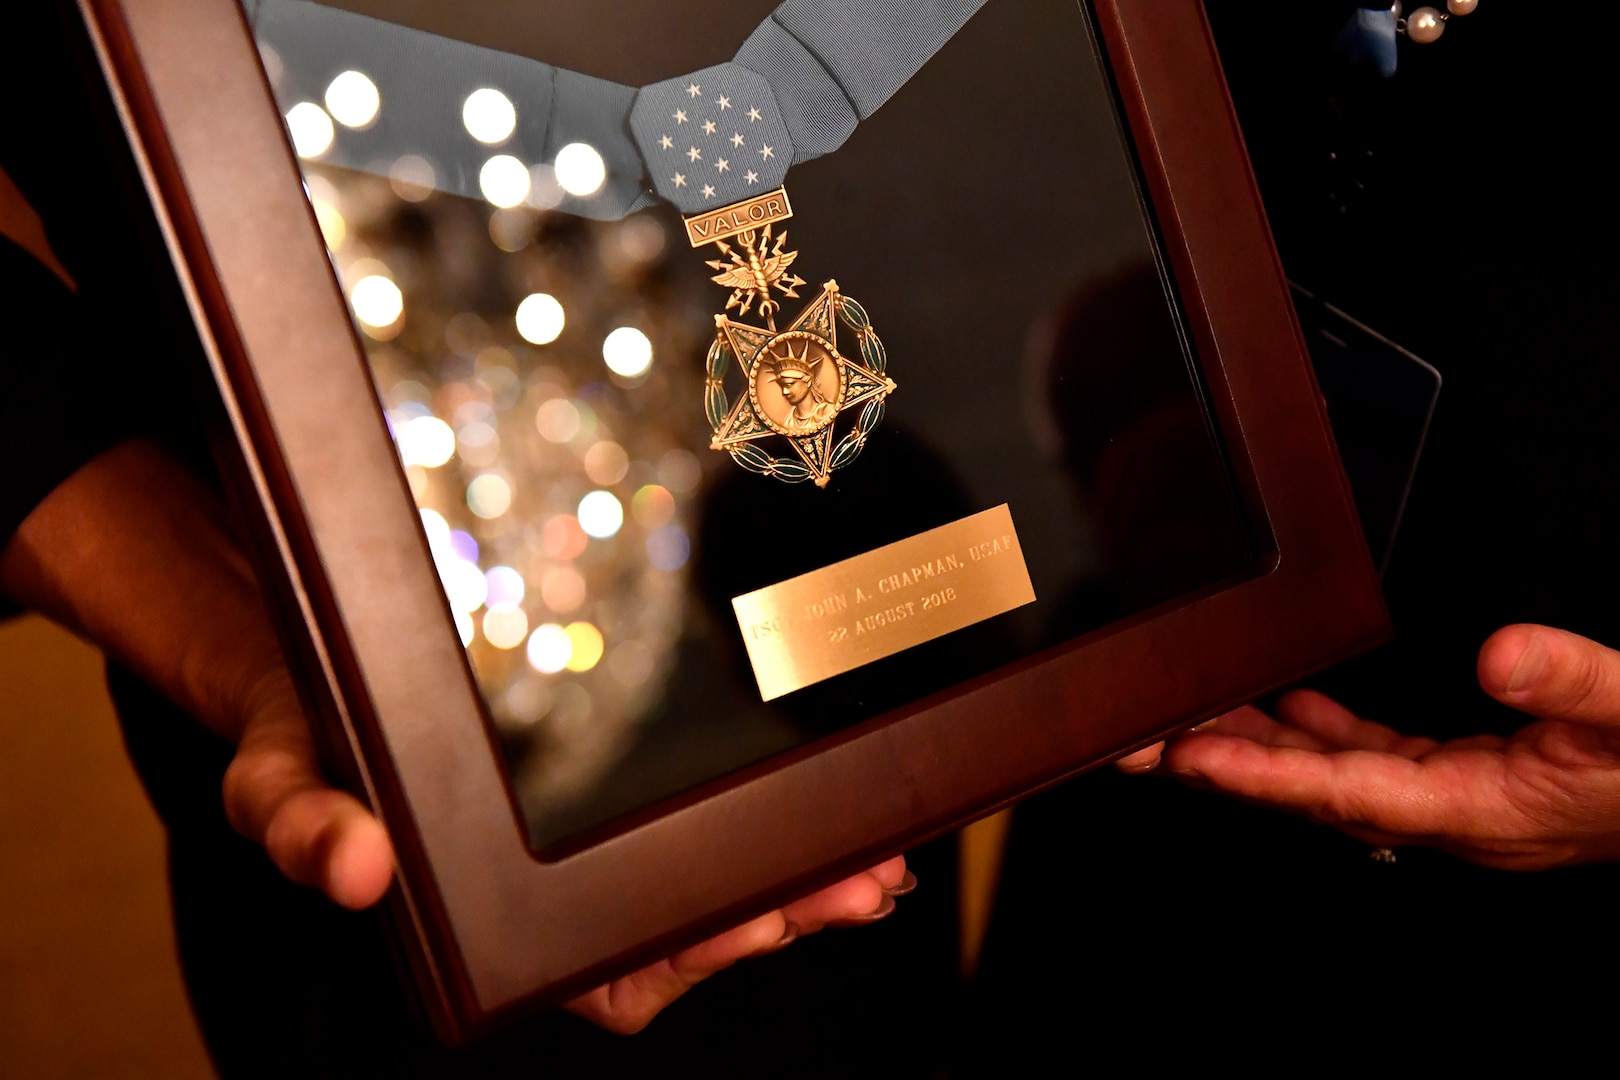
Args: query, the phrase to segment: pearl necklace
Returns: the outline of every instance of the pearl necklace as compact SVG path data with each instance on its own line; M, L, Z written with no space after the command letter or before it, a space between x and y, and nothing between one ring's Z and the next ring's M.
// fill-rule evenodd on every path
M1438 40L1443 34L1447 21L1453 16L1461 17L1473 13L1478 5L1478 0L1447 0L1445 12L1430 6L1416 8L1408 17L1402 18L1402 3L1397 0L1391 6L1397 20L1397 31L1406 35L1408 39L1418 44L1428 44Z

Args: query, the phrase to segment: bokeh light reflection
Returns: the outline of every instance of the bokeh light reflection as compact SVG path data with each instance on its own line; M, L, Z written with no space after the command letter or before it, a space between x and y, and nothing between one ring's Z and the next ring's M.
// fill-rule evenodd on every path
M454 611L472 613L484 605L487 598L487 586L484 575L475 564L454 557L441 561L439 565L440 576L448 601Z
M341 124L352 129L361 129L371 124L376 118L380 110L381 100L377 85L368 77L359 71L348 70L335 77L329 85L324 96L326 108L330 115Z
M478 380L489 392L496 411L503 411L514 405L520 399L522 388L521 380L514 369L516 362L507 350L497 347L492 347L481 351L478 359L479 369Z
M554 398L541 405L536 414L536 426L542 437L552 443L567 443L579 433L581 426L581 416L576 404L565 398Z
M322 235L323 241L330 251L342 247L347 237L347 224L341 212L334 206L328 203L316 201L313 206Z
M486 145L499 145L509 139L515 131L517 122L516 108L510 98L500 91L492 88L483 88L473 92L463 103L462 117L465 128L474 139Z
M585 453L583 464L587 475L593 483L607 488L623 480L629 471L630 463L628 455L622 446L614 442L605 440L596 443Z
M530 726L541 720L552 707L553 697L546 680L530 676L516 679L504 696L508 720L524 726Z
M392 189L399 198L410 203L423 202L432 194L437 184L437 175L432 163L419 155L409 154L398 158L390 169L389 176Z
M531 189L531 180L528 168L516 158L509 155L497 155L486 162L480 172L480 189L487 201L498 208L513 208L523 204Z
M516 324L520 335L533 345L549 345L560 337L566 325L566 313L560 302L553 296L543 293L536 293L528 296L519 305L516 314Z
M576 197L589 197L597 193L606 182L606 165L600 153L593 147L584 143L573 143L565 146L558 153L554 166L557 183L564 191Z
M450 550L459 558L471 563L477 563L481 554L479 542L469 533L463 530L456 530L450 533L449 542Z
M493 465L497 462L500 452L500 443L496 429L491 425L478 420L464 425L455 432L455 439L463 460L472 467L481 468Z
M559 207L567 193L559 183L555 169L545 164L537 164L530 168L530 191L524 205L537 210L551 210Z
M400 319L404 310L404 300L402 292L394 282L382 274L369 274L356 282L350 292L351 305L356 317L366 328L381 329L390 327Z
M480 518L491 520L504 516L511 507L512 493L510 485L502 476L487 472L475 478L468 486L466 498L468 507Z
M644 214L638 214L624 221L615 235L621 257L633 264L646 265L654 262L664 253L667 243L667 237L664 229L654 217Z
M491 606L483 618L483 631L486 640L497 649L512 650L522 645L528 635L528 620L524 611L514 605Z
M605 646L603 635L594 625L588 622L575 622L565 628L571 647L570 656L566 664L568 670L578 673L587 672L595 668L602 658Z
M348 232L347 222L340 209L341 199L335 187L323 177L311 176L304 182L304 189L315 213L325 244L329 250L335 250L344 245Z
M650 340L645 333L632 327L620 327L611 332L603 342L603 357L608 367L613 373L625 378L634 379L646 374L653 363L653 348Z
M588 739L592 730L591 720L596 708L592 695L585 687L573 680L556 687L553 709L548 719L549 732L554 738L566 742L582 742Z
M450 461L456 451L456 435L448 425L434 416L421 416L399 425L395 431L396 443L403 465L430 468L441 467Z
M690 540L686 532L676 525L667 525L653 532L646 541L646 551L649 562L659 569L668 572L678 571L686 565L690 557Z
M338 64L304 93L333 130L331 150L386 176L319 164L305 166L306 189L364 341L382 405L460 638L509 756L514 786L531 816L593 789L636 743L635 727L658 714L663 686L674 674L693 594L676 566L690 567L690 502L706 472L692 410L667 404L701 399L702 365L656 364L666 347L686 355L694 346L685 328L709 322L702 269L664 269L681 233L651 211L617 223L580 219L570 199L604 181L603 155L581 148L553 154L515 125L529 120L522 101L509 111L505 141L481 145L458 129L462 95L452 95L451 150L471 155L471 198L443 191L452 158L421 151L369 161L378 134L351 133L365 113L344 99ZM369 124L392 123L392 83L374 74L378 111ZM505 158L482 178L478 169L492 158Z
M673 520L676 510L676 502L672 494L664 487L657 485L646 485L638 490L632 498L631 508L633 517L642 528L651 531L660 528Z
M581 501L578 508L578 520L580 528L589 536L598 539L607 539L616 535L624 524L624 507L612 493L604 490L597 490L586 495Z
M583 606L587 598L587 583L583 576L570 565L558 565L546 570L541 580L541 599L549 610L561 615L572 614Z
M535 223L531 212L521 207L496 209L490 216L489 231L492 242L504 252L513 253L521 251L531 243L534 235Z
M429 509L421 509L419 514L430 548L435 554L436 559L441 551L448 553L451 551L451 529L445 518L436 511Z
M507 566L495 566L486 575L488 601L490 608L521 605L526 595L526 584L523 575L514 568Z
M428 415L425 403L431 395L425 386L415 380L404 380L394 384L387 396L387 401L392 408L402 411L412 409L420 410L410 415Z
M589 538L576 518L571 515L556 515L548 520L542 530L542 550L549 557L562 561L572 561L582 555L588 546Z
M555 624L545 624L535 629L529 638L526 653L530 665L536 670L544 674L555 674L564 670L568 665L573 653L573 644L569 634L562 626Z
M308 159L319 157L330 149L335 137L335 129L330 117L322 107L312 102L300 102L289 110L285 118L295 151L300 158Z

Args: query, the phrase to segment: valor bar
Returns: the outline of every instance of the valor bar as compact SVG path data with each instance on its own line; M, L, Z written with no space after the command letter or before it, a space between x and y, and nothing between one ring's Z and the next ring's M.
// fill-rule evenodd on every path
M695 249L790 219L794 214L785 188L779 188L765 194L715 211L689 216L684 219L691 246Z

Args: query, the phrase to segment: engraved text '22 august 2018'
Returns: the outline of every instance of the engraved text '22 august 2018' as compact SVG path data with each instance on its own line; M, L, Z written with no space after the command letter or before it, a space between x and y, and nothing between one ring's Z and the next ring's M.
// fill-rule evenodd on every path
M733 603L763 698L770 700L1032 602L1035 597L1008 508L1002 506L735 599Z

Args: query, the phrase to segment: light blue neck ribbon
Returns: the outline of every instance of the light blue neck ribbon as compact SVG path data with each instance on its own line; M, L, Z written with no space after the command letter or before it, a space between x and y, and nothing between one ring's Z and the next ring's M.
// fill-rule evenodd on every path
M531 166L553 163L562 147L581 142L595 149L607 167L605 185L589 197L563 196L557 208L577 216L613 220L652 205L660 196L687 214L727 206L781 186L790 166L834 151L928 62L987 0L786 0L748 37L732 61L638 89L302 0L242 0L284 103L319 100L334 77L358 69L378 87L383 105L376 119L362 130L343 130L320 160L337 166L384 175L403 155L416 154L434 165L437 188L478 198L481 169L493 154L508 154ZM462 105L474 90L498 89L517 106L518 126L498 148L481 144L465 130Z

